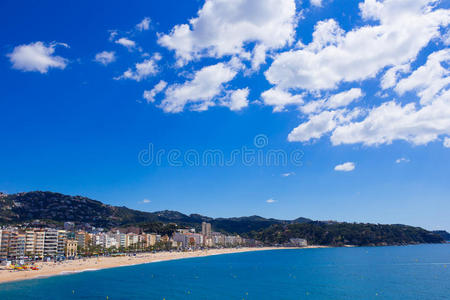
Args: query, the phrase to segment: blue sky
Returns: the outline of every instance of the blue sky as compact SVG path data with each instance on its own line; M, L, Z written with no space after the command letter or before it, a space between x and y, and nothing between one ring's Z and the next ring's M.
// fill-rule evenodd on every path
M108 203L149 211L168 209L217 217L252 215L288 219L303 217L325 220L412 224L430 229L450 229L450 183L450 149L449 4L444 1L423 0L347 1L241 0L169 1L134 1L127 3L104 1L81 1L66 3L55 1L29 1L26 5L11 1L1 2L0 68L2 75L0 110L0 190L9 193L34 190L46 190L87 196ZM224 165L208 163L190 164L185 158L188 152L203 158L211 149L227 158L239 150L235 163ZM258 154L265 160L275 150L289 158L287 163L242 163L243 148ZM160 163L141 163L150 146L156 151L165 151ZM167 156L170 151L181 155L174 164ZM290 158L296 153L301 153L301 163ZM264 143L255 145L255 137Z

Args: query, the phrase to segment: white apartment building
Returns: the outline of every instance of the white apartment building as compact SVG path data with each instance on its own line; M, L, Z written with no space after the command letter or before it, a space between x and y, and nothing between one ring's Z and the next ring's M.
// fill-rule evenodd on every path
M152 246L154 246L156 243L156 236L158 235L154 234L147 234L145 235L146 239L146 245L147 247Z
M62 230L48 229L44 230L41 229L29 230L23 233L19 233L15 230L0 230L0 258L14 257L33 256L44 257L49 256L53 257L64 254L66 243L66 231Z
M182 247L185 248L191 247L195 247L203 245L203 235L194 233L186 233L174 232L173 237L173 241L181 243Z
M108 249L109 248L114 247L118 248L119 247L119 243L117 239L115 234L106 234L105 237L105 242L104 247Z
M14 235L16 235L17 234L10 230L0 230L0 258L6 258L12 254L11 252L12 250Z

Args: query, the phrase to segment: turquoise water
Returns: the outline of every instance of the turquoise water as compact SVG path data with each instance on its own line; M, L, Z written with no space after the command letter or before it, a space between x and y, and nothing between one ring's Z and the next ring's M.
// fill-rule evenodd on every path
M180 260L94 271L12 283L0 284L0 299L107 299L161 299L339 299L450 299L450 244L445 245L427 245L392 247L335 248L325 249L281 250L241 253Z

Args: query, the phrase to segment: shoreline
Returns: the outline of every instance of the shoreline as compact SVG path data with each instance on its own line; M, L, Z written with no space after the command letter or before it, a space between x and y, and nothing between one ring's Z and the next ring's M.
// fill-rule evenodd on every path
M6 270L5 266L0 269L0 284L9 282L26 280L42 278L61 275L67 275L84 272L113 268L168 261L173 260L185 259L199 257L258 251L299 249L330 248L326 246L308 246L299 248L293 247L272 247L252 248L248 247L242 248L230 248L218 249L200 250L185 252L174 252L138 253L134 256L108 257L91 258L72 260L57 263L51 262L37 262L36 264L41 269L37 270L16 271Z

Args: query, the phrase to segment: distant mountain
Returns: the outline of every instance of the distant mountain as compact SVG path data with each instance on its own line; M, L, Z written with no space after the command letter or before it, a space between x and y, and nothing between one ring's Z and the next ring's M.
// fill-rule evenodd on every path
M192 226L198 228L203 221L212 223L213 230L239 234L254 230L259 230L275 224L285 224L312 221L305 218L301 218L291 221L268 219L257 216L234 218L212 218L196 214L187 215L176 211L170 211L144 212L123 207L107 205L95 200L80 196L71 196L52 192L34 191L7 195L0 193L0 224L19 224L39 220L56 223L71 221L79 224L88 223L93 226L98 227L110 228L122 226L141 225L150 228L160 228L162 226L148 223L175 223L180 226Z
M157 221L157 216L151 213L134 210L124 207L119 207L107 205L95 200L90 199L86 197L64 195L59 193L36 191L30 192L6 195L0 196L0 223L7 224L29 222L37 219L58 222L72 221L79 223L89 223L98 227L109 227L132 223Z
M64 222L71 221L79 225L87 224L108 229L122 227L132 228L133 226L141 228L147 232L157 232L163 234L170 234L178 227L189 226L200 230L202 221L210 222L214 231L237 234L259 240L269 244L282 244L288 242L290 238L305 238L310 243L321 245L395 245L421 243L439 243L448 238L443 232L432 233L421 228L403 225L388 225L343 223L332 221L319 222L304 218L298 218L294 220L285 220L269 219L258 216L254 216L230 218L213 218L196 214L187 215L176 211L170 211L144 212L123 207L107 205L95 200L80 196L71 196L52 192L34 191L7 195L0 193L0 224L25 224L39 220L47 224L60 225Z
M248 233L247 236L254 238L270 245L287 243L292 238L305 238L309 243L317 245L324 245L341 246L345 245L366 246L400 245L424 243L441 243L445 240L439 235L421 228L397 224L391 225L356 223L330 222L325 222L316 221L301 224L273 225L268 228Z
M450 241L450 233L446 231L442 230L435 230L437 231L433 231L433 233L437 234L442 237L445 241Z
M257 216L248 216L250 217L228 218L218 218L211 221L213 227L228 232L240 234L252 231L260 230L276 224L289 224L294 221L289 221L273 219L267 219ZM307 219L303 220L312 221Z

